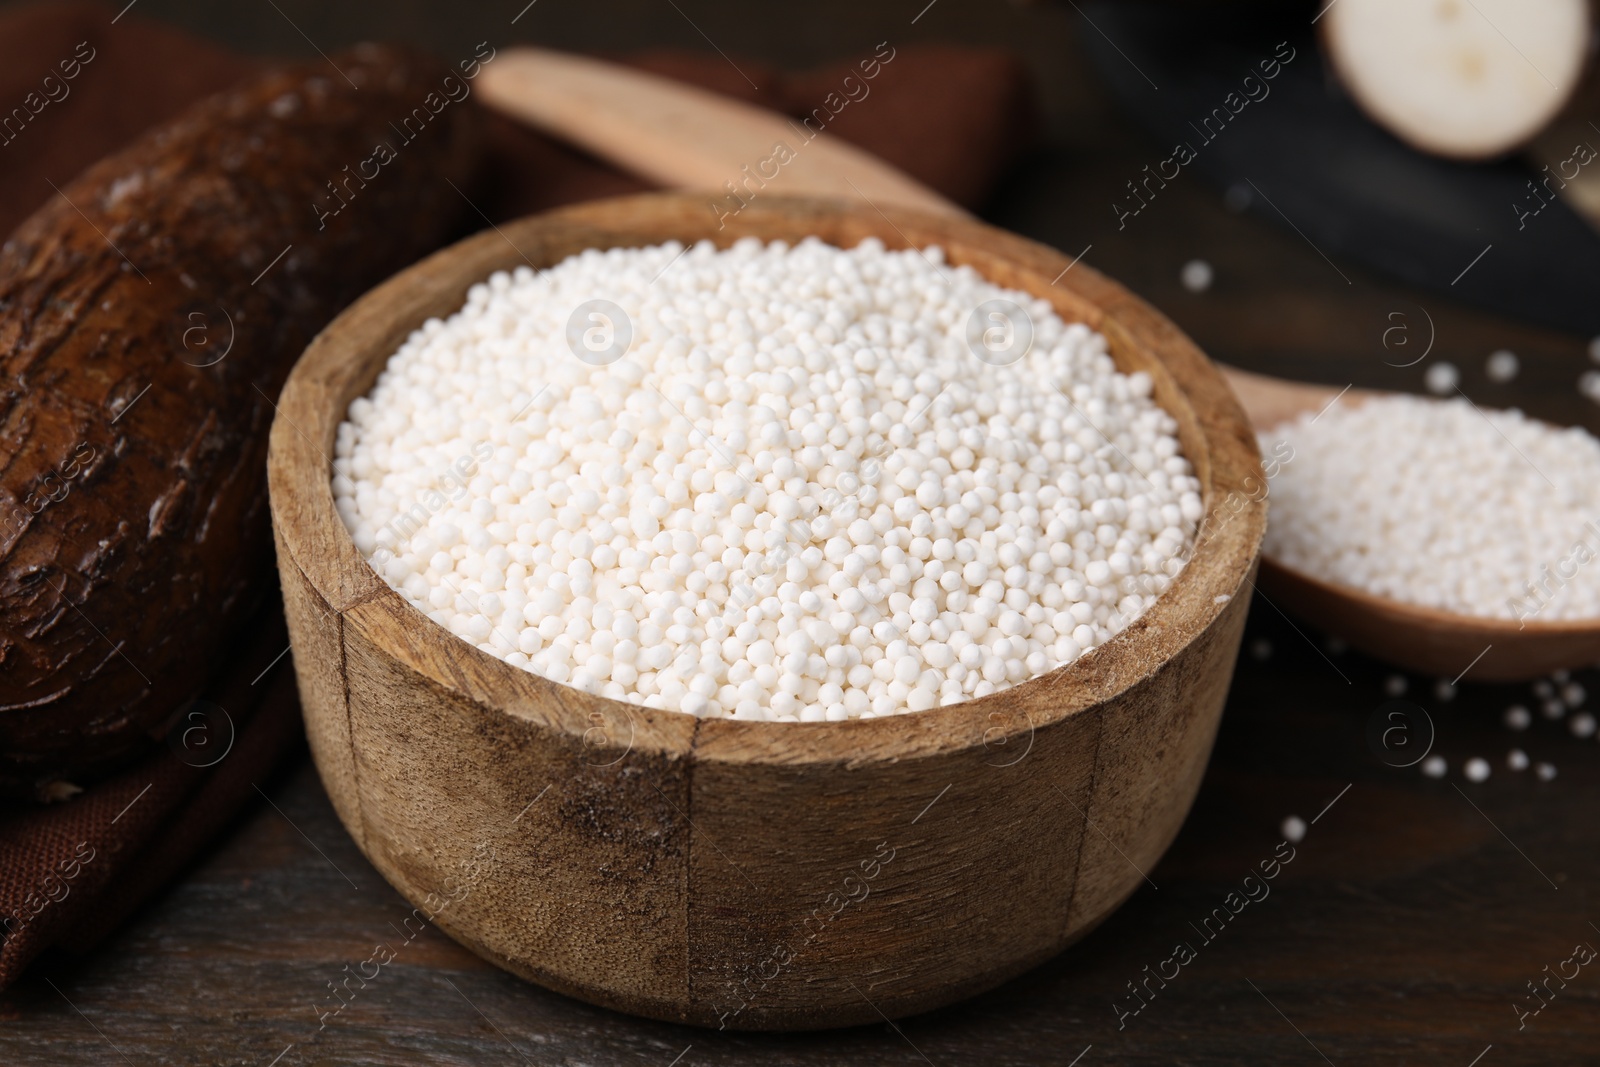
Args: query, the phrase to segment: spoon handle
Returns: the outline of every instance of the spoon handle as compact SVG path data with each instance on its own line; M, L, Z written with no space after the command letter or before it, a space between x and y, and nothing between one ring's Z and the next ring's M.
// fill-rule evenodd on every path
M639 176L669 186L713 191L707 210L738 207L729 190L741 197L756 195L769 184L778 192L890 203L941 215L967 217L967 211L861 148L772 111L664 77L585 57L532 47L507 48L482 70L477 86L486 105L591 152Z
M1321 412L1337 398L1353 401L1368 395L1366 391L1290 381L1246 371L1218 363L1220 368L1254 428L1260 433L1268 433L1274 428L1307 412Z

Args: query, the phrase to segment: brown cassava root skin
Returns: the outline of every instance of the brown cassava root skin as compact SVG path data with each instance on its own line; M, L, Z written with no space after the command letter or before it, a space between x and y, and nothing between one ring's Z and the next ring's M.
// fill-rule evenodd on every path
M277 393L295 360L316 332L355 296L448 238L466 203L448 182L465 187L477 154L478 116L472 100L423 106L453 73L441 63L406 50L366 44L325 61L281 69L207 100L86 171L19 227L0 251L0 792L29 793L54 778L91 778L146 750L218 665L227 638L272 585L264 456ZM380 141L392 146L393 158L352 178Z

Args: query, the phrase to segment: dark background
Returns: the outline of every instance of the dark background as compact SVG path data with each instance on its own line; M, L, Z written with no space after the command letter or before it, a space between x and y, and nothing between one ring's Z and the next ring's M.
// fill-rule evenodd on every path
M1165 311L1219 360L1324 382L1421 391L1426 362L1401 371L1385 365L1381 339L1395 310L1418 322L1424 306L1440 327L1432 356L1460 366L1464 390L1481 405L1523 407L1548 419L1600 428L1600 412L1576 391L1577 376L1587 368L1586 339L1517 326L1485 315L1462 314L1438 297L1403 290L1340 262L1351 286L1291 231L1228 212L1221 192L1187 172L1120 233L1111 204L1127 194L1122 184L1164 148L1119 108L1079 45L1080 36L1099 32L1081 20L1071 1L1018 3L999 0L821 0L805 3L753 3L748 0L545 0L349 2L302 0L136 0L129 13L182 26L249 54L309 56L368 39L402 40L451 58L487 39L497 47L519 42L600 54L666 47L724 54L794 68L860 57L884 39L897 44L923 41L1004 47L1024 58L1037 90L1042 125L1036 150L983 211L986 218L1074 254L1093 243L1087 262L1118 279ZM1482 372L1487 354L1502 346L1516 351L1524 370L1512 386L1494 385ZM1190 258L1204 258L1216 268L1216 284L1204 295L1191 294L1178 283L1179 269ZM1231 21L1247 32L1254 8L1249 4L1187 0L1184 8L1211 7L1223 32Z
M1257 600L1209 777L1177 843L1130 902L1077 948L998 990L952 1009L887 1025L814 1035L732 1035L635 1020L566 999L500 973L430 929L364 997L319 1032L312 1006L346 962L362 959L407 909L340 828L303 753L263 788L267 796L189 874L90 958L50 960L0 999L1 1063L340 1064L921 1064L1191 1064L1571 1064L1600 1061L1600 968L1587 968L1521 1031L1511 1005L1580 941L1599 943L1596 744L1541 716L1529 687L1462 685L1445 701L1431 679L1406 677L1407 695L1429 711L1451 771L1444 781L1384 765L1368 746L1365 729L1395 674ZM452 57L485 40L610 53L670 45L797 67L868 54L879 40L1004 45L1026 59L1040 93L1042 140L982 212L990 220L1060 248L1121 281L1163 310L1215 357L1244 367L1329 383L1419 391L1428 362L1401 371L1387 365L1381 339L1397 311L1419 325L1424 307L1437 327L1432 359L1454 361L1472 400L1600 429L1595 406L1576 391L1588 339L1518 324L1405 289L1341 261L1350 285L1295 233L1227 210L1220 192L1188 172L1121 233L1110 203L1158 147L1118 108L1082 55L1086 27L1070 4L1018 6L962 0L764 4L726 0L537 1L511 26L526 0L315 4L306 0L140 0L132 9L256 54L308 55L364 39L402 39ZM1125 1030L1110 1005L1276 846L1286 815L1310 820L1338 795L1263 904L1252 906ZM1550 783L1506 770L1504 752L1515 744L1560 768ZM1511 384L1490 383L1483 363L1496 348L1515 350L1523 370ZM1199 295L1179 285L1180 266L1197 257L1215 266L1215 284ZM1499 714L1511 702L1531 703L1536 721L1526 736L1506 732ZM1487 784L1467 783L1459 768L1472 755L1495 764ZM1600 693L1600 676L1589 670L1579 680Z

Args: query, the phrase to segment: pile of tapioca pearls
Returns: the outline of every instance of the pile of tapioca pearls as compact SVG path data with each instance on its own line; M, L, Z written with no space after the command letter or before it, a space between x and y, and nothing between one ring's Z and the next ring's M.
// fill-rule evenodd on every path
M1176 421L1155 403L1150 375L1119 372L1100 333L1060 318L1048 304L945 263L940 249L890 251L873 238L846 250L810 238L794 246L746 239L723 251L708 243L583 252L548 270L498 273L471 289L463 308L411 334L337 432L332 491L355 544L394 588L451 633L523 670L606 697L703 716L770 721L836 721L920 711L994 693L1087 655L1137 619L1184 568L1202 512L1199 482L1179 446Z

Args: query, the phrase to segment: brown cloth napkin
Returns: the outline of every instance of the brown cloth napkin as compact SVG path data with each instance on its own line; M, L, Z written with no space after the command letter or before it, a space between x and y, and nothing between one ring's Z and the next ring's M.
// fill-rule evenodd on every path
M63 802L42 806L0 803L0 989L11 982L46 948L86 951L182 869L258 793L259 784L303 736L277 597L225 665L205 665L214 677L204 702L185 712L168 744L139 764ZM182 32L94 2L0 9L0 233L8 234L80 170L203 96L259 71L263 64ZM866 55L800 74L741 61L742 75L719 55L659 52L612 58L801 118L833 98L828 131L874 152L952 199L975 208L1027 147L1033 126L1032 97L1023 68L1007 53L958 47L895 45L862 96L839 108L844 79ZM496 222L586 199L645 190L647 184L500 116L491 117L490 162L476 200Z

